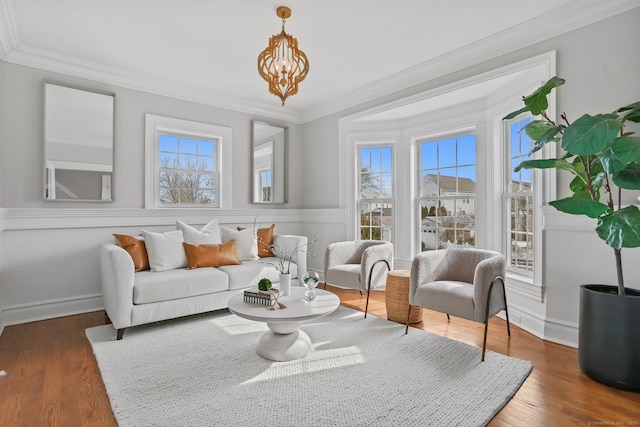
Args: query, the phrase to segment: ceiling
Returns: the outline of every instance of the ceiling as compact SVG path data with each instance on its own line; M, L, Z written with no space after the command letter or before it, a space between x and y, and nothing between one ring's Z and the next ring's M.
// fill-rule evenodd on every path
M451 0L447 1L407 0L392 2L388 0L206 0L0 0L0 56L5 61L43 68L135 88L245 111L260 111L269 116L280 116L295 122L301 122L426 81L433 77L510 51L640 5L639 0L538 0L534 3L509 0ZM276 96L269 94L267 84L257 73L257 57L271 35L279 33L281 23L274 10L282 4L292 8L292 15L286 24L286 31L297 38L310 63L310 73L300 85L298 94L289 98L284 108Z

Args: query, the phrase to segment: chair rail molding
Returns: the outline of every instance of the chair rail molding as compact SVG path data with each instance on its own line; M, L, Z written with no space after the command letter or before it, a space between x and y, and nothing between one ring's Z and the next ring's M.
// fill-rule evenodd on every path
M301 209L229 209L225 210L213 209L140 209L132 208L96 209L42 209L20 208L5 210L4 230L23 230L73 228L96 228L146 226L164 226L175 225L176 218L196 224L205 224L213 218L217 218L221 224L238 224L276 222L300 222L303 215ZM0 211L0 226L2 223L2 215Z

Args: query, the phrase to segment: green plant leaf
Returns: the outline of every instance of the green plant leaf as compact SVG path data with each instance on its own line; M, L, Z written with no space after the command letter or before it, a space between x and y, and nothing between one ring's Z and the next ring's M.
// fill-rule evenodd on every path
M552 201L549 204L558 210L566 213L578 215L585 215L592 218L597 218L604 214L608 209L607 205L606 205L597 201L588 200L581 198L568 197L563 199Z
M510 113L504 117L503 118L502 120L509 120L514 118L525 112L529 112L529 108L525 106L525 107Z
M566 127L562 125L554 127L552 125L546 129L541 135L534 139L534 146L530 153L535 153L544 147L544 145L551 141L558 141L557 135L563 131Z
M580 176L575 176L572 181L571 181L569 186L570 190L574 193L581 192L586 190L586 183L584 178Z
M599 218L596 230L599 237L606 242L606 244L615 249L619 249L623 247L631 248L636 247L640 247L640 211L637 206L632 205L606 215Z
M533 115L539 115L548 108L548 103L547 96L551 91L553 89L565 83L564 79L555 76L550 79L546 83L531 94L523 99L523 101Z
M561 159L542 159L538 160L530 160L522 161L519 165L514 168L514 172L518 172L522 169L544 169L557 167L557 162L560 161L565 161Z
M617 112L621 112L630 111L623 118L623 120L628 120L634 122L640 122L640 101L634 103L624 107L620 108Z
M585 188L582 189L573 193L572 197L578 199L585 200L589 200L589 201L593 200L590 192ZM596 199L599 199L599 193L597 193L597 195Z
M634 111L633 111L624 116L624 120L626 120L631 121L636 123L640 123L640 110L636 110Z
M599 190L602 186L605 178L607 174L604 171L600 171L602 172L597 173L595 177L592 180L592 190L596 192L599 192Z
M618 116L614 114L600 114L593 116L586 114L579 118L565 129L562 141L562 148L566 151L578 155L592 155L600 152L604 150L613 143L622 128L622 124Z
M549 129L554 127L552 124L545 120L533 120L526 125L523 129L529 138L533 140L537 140L545 134Z
M629 163L636 162L640 162L640 137L617 137L610 147L603 151L600 159L605 171L609 173L616 173L624 169Z
M640 101L637 101L637 102L630 104L624 107L619 108L617 111L618 112L624 112L624 111L640 109Z
M640 189L640 163L630 163L626 168L617 173L613 174L612 180L620 188L632 190L636 190Z

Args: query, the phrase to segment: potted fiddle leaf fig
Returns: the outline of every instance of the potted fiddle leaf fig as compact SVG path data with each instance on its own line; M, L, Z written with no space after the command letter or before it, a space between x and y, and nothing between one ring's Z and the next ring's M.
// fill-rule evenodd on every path
M597 284L582 284L580 289L579 340L579 365L585 374L595 380L613 387L640 392L640 289L640 283L631 284L637 288L625 286L621 252L622 248L640 248L640 211L636 205L621 206L622 190L640 190L640 138L626 128L640 122L640 100L611 112L592 115L586 113L571 123L565 113L560 115L561 122L557 122L547 115L548 97L552 90L564 84L564 79L553 77L529 96L523 97L524 107L505 116L505 121L526 112L536 117L523 129L533 142L532 154L551 142L559 143L563 152L558 158L526 160L519 164L514 170L555 168L570 172L574 177L569 186L571 196L548 203L558 210L569 214L584 215L597 220L596 233L613 250L617 276L617 285Z

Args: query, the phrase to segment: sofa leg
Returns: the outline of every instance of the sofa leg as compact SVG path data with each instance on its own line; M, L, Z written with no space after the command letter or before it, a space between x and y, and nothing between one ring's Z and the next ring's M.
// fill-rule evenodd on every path
M117 340L121 340L123 337L125 330L125 328L120 328L122 329L117 329Z

